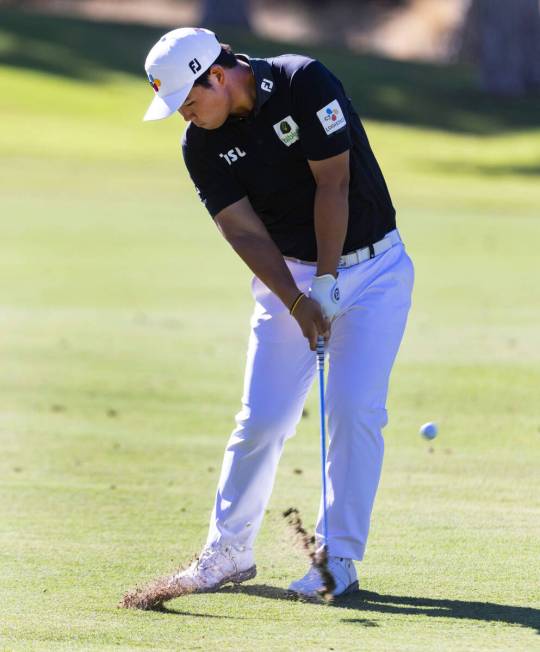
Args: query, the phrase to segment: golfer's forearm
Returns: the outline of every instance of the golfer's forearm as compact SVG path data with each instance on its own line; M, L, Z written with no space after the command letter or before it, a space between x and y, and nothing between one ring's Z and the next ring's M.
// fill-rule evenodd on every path
M338 263L341 256L346 235L348 220L348 187L338 186L317 186L314 205L314 219L318 253L317 268L317 275L331 274L335 276Z
M281 253L269 236L254 234L250 233L227 238L228 242L257 277L273 292L277 295L286 306L290 307L300 292L287 266Z

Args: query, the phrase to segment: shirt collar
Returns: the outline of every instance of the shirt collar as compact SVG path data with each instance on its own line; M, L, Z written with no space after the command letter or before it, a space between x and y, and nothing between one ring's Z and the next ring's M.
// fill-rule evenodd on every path
M266 59L252 58L245 54L236 54L236 57L242 61L249 64L254 75L256 88L256 94L255 105L250 116L256 116L260 111L262 107L275 92L275 81L272 72L271 66Z

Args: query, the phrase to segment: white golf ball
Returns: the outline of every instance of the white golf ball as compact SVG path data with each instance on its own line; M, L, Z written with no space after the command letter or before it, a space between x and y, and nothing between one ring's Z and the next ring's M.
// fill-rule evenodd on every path
M420 434L426 439L431 440L436 437L438 433L438 429L437 425L433 422L427 422L421 426L420 430Z

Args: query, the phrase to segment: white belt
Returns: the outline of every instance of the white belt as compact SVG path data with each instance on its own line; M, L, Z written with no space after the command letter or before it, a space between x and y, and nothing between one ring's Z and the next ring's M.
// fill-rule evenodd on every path
M386 234L384 238L377 242L344 255L340 257L338 264L338 269L351 267L365 261L375 257L385 252L398 243L402 242L401 238L397 229L395 229ZM302 264L309 265L316 265L316 262L305 261L290 257L285 256L286 259Z

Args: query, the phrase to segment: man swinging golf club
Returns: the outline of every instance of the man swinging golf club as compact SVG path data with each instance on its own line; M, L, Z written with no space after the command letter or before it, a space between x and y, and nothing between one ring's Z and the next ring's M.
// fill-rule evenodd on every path
M158 120L179 112L188 123L182 142L185 164L200 198L224 237L253 272L252 291L255 303L248 346L242 406L226 449L206 544L198 560L174 578L192 591L212 591L229 582L241 582L256 576L254 544L270 495L284 442L295 433L306 396L316 374L316 339L323 336L330 361L326 397L329 443L326 464L327 505L321 505L316 530L318 544L324 543L324 506L327 510L328 568L335 581L334 597L359 588L354 561L363 559L383 457L384 443L381 431L387 422L386 401L390 373L402 338L411 301L413 267L396 228L395 212L384 180L360 120L339 80L319 61L300 55L285 55L264 59L234 53L206 29L181 27L164 35L150 51L144 66L155 94L144 120ZM316 597L323 581L316 566L312 566L303 578L291 583L290 590L303 596Z

